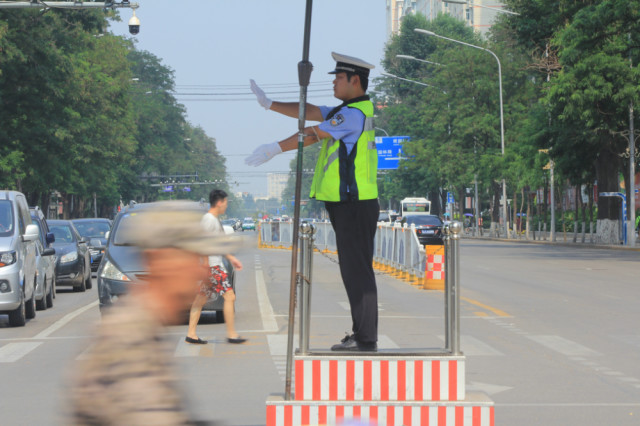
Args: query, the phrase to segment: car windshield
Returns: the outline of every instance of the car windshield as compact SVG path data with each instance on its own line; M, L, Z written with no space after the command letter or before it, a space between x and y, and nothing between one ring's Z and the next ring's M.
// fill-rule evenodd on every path
M2 200L0 203L0 236L8 236L13 234L14 224L13 211L11 201L7 200Z
M110 230L110 226L107 222L99 221L83 221L81 222L74 222L76 228L81 236L91 238L105 238L105 234Z
M413 224L418 225L442 225L442 221L436 216L430 215L414 215L410 216L406 216L406 223L409 225Z
M65 225L61 224L59 225L55 224L50 226L50 231L54 234L55 238L55 243L59 243L61 242L66 243L73 242L74 240L73 234L69 225Z

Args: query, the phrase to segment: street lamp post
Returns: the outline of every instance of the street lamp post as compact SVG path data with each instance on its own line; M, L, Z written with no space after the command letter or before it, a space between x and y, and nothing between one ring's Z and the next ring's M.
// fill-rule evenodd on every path
M414 31L446 40L488 52L495 58L498 64L499 84L500 117L501 143L501 152L504 158L505 143L504 142L504 121L503 106L502 83L501 64L499 59L495 53L488 49L468 43L442 36L427 30L416 28ZM509 239L509 231L507 209L506 181L503 177L502 181L503 195L503 212L505 232L505 237Z

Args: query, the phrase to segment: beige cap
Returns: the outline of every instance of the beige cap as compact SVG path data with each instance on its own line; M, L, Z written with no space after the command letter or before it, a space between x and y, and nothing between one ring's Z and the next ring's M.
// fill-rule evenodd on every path
M114 236L116 245L133 245L144 249L157 248L177 248L203 255L221 255L230 253L242 247L242 240L239 236L217 234L204 230L200 221L207 210L197 202L179 201L164 201L155 203L139 204L124 213L120 231Z

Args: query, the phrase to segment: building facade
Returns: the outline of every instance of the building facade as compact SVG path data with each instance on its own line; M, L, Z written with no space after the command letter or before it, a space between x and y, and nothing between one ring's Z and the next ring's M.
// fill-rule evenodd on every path
M270 199L276 199L280 200L283 192L286 186L289 179L290 175L289 173L267 173L267 197Z
M500 13L495 10L503 7L502 2L495 0L471 0L468 5L462 4L448 3L442 0L387 0L387 38L392 34L398 34L400 29L402 18L407 15L419 13L425 16L429 20L433 20L441 13L446 13L458 19L463 20L479 32L483 34L489 29L495 19Z

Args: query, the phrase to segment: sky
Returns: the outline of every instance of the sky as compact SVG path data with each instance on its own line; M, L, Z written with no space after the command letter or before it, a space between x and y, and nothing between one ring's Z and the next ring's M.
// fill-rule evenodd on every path
M256 101L249 88L249 79L254 79L273 100L295 101L299 99L297 64L302 58L306 0L137 0L139 7L135 12L141 23L139 35L129 35L127 23L133 13L128 9L119 9L123 21L111 23L111 32L136 39L138 49L151 52L175 73L176 97L186 108L188 121L193 125L202 127L209 136L215 138L218 150L225 156L230 188L234 192L248 192L256 196L267 196L267 173L289 172L289 162L296 156L295 151L281 154L261 166L251 167L244 164L244 160L258 145L282 140L298 131L298 121L263 109ZM337 105L341 102L333 97L332 76L327 74L335 65L331 51L358 57L375 65L370 75L370 81L382 72L381 62L386 41L386 2L382 0L317 0L313 2L309 58L314 67L308 92L308 102L317 105Z

